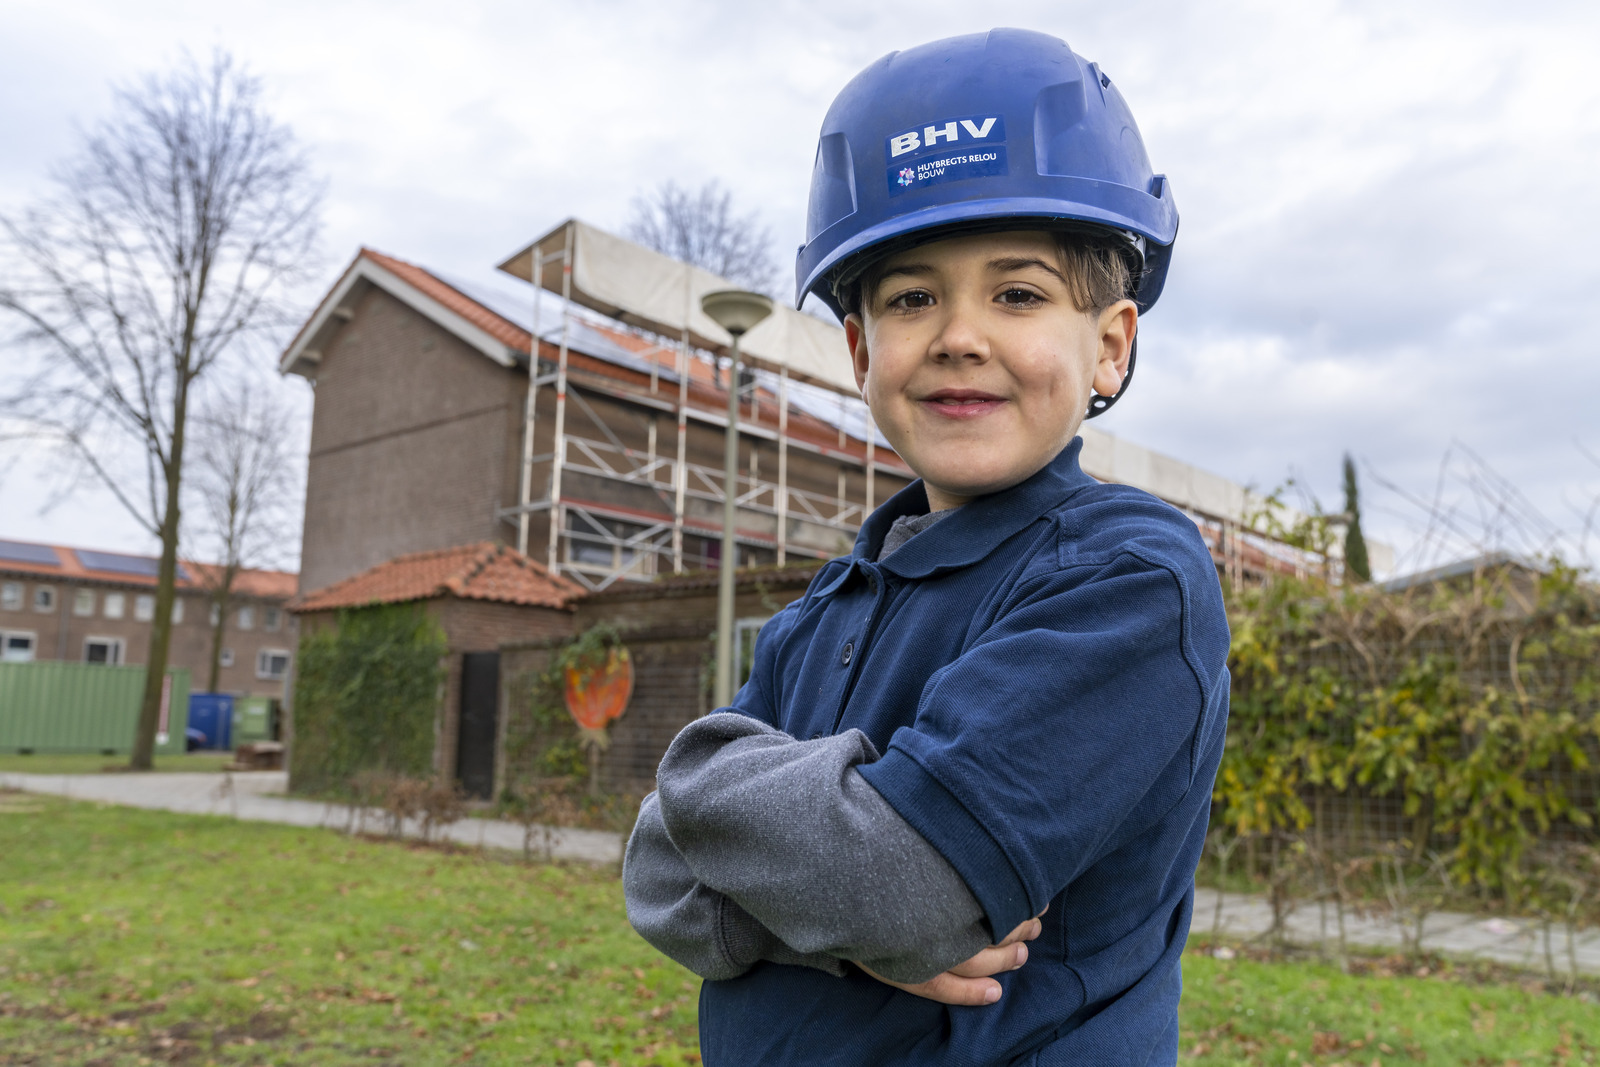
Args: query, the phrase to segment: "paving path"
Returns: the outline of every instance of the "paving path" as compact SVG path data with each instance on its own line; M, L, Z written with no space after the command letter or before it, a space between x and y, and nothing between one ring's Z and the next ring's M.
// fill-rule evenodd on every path
M1422 937L1422 950L1457 956L1477 957L1537 970L1546 969L1546 931L1537 920L1479 916L1440 911L1427 916ZM1271 909L1265 897L1234 893L1221 894L1220 921L1218 912L1219 894L1213 889L1197 888L1192 932L1199 934L1216 930L1227 936L1248 939L1265 934L1272 927ZM1567 976L1574 958L1579 971L1600 975L1600 929L1580 928L1570 940L1565 926L1557 925L1548 930L1548 950L1558 976ZM1338 938L1338 917L1332 905L1302 904L1286 918L1287 940L1295 944L1336 946ZM1357 916L1347 912L1344 918L1346 944L1355 947L1400 947L1403 942L1400 924L1386 916Z
M362 829L380 833L386 824L382 811L286 797L287 773L270 772L46 775L0 772L0 786L97 802L186 813L226 816L244 820L343 830ZM611 832L537 826L532 843L537 853L552 858L605 864L621 862L622 836ZM505 820L468 818L437 831L436 836L462 844L521 852L524 847L524 827ZM420 824L413 822L404 827L406 837L422 837Z
M286 797L287 777L284 772L238 772L230 774L183 773L54 775L0 773L0 786L97 802L293 825L347 830L363 826L375 832L385 824L381 811ZM1546 966L1545 932L1537 921L1440 912L1430 916L1424 928L1423 949L1452 955L1479 957L1538 970ZM1247 939L1264 934L1271 926L1271 910L1263 897L1233 893L1219 895L1203 887L1197 890L1192 931ZM604 864L620 862L623 840L618 833L542 827L535 830L534 849L550 857ZM524 827L504 820L468 818L441 830L438 835L462 844L520 852L524 846ZM1580 971L1600 975L1600 929L1582 929L1569 941L1567 931L1559 926L1550 931L1549 953L1559 974L1565 975L1574 957ZM1339 930L1334 910L1307 903L1287 918L1288 939L1300 944L1335 943ZM1360 947L1399 947L1402 943L1400 925L1388 917L1345 915L1345 942ZM406 826L406 836L421 837L420 825Z

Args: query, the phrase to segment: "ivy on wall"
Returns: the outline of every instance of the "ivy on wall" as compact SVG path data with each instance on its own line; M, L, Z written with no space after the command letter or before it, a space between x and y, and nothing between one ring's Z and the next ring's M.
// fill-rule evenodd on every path
M438 623L419 605L383 605L340 611L335 626L310 629L300 637L293 708L295 740L290 768L292 789L303 792L344 791L361 771L422 778L431 773L436 721L445 676L446 638Z

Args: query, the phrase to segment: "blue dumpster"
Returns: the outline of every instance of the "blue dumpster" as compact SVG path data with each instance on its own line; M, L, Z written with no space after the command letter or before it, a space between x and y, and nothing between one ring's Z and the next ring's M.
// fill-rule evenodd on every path
M199 741L197 747L212 750L228 750L232 748L232 729L234 714L234 698L232 694L216 693L194 693L189 696L189 728L203 735L204 740Z

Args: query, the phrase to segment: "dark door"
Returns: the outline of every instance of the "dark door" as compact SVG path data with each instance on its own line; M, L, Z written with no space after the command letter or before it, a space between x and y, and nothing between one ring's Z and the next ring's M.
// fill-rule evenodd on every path
M499 653L464 653L461 674L459 731L457 755L457 775L464 790L471 796L489 799L493 790L499 687Z

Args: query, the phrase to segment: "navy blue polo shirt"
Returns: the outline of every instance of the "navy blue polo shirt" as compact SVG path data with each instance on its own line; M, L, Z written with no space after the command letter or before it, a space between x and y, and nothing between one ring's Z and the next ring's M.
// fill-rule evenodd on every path
M1175 1063L1181 962L1226 719L1228 630L1215 567L1191 519L1139 489L1095 482L1079 469L1080 438L1027 482L971 503L913 538L881 564L873 561L893 520L928 509L920 481L899 493L868 518L851 555L825 564L805 595L761 628L752 675L732 707L801 739L860 728L884 756L860 772L963 876L998 938L1050 905L1025 967L1001 977L1003 999L985 1007L950 1007L902 992L852 969L845 979L807 968L762 963L736 980L704 982L700 1004L702 1053L707 1066L798 1065Z

